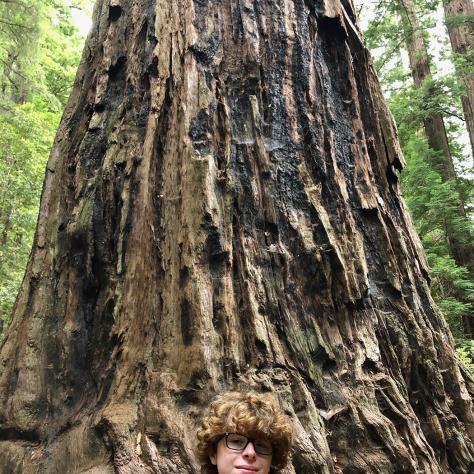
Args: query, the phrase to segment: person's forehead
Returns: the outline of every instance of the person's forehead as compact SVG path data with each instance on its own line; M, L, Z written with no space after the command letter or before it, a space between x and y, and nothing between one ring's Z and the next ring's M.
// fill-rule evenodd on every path
M234 432L236 433L252 439L260 440L271 441L270 437L260 431L256 430L241 430Z

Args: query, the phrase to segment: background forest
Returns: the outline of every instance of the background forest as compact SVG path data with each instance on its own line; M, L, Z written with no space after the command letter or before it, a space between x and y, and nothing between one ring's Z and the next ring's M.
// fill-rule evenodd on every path
M81 9L91 14L92 0L0 0L0 335L5 329L24 273L34 234L45 167L57 127L70 92L82 51L84 41L73 21L74 10Z
M403 192L426 252L431 269L432 295L451 326L461 358L472 370L474 357L474 235L473 222L474 76L474 11L471 0L454 1L391 0L368 3L357 1L367 46L372 53L382 86L398 127L400 141L406 160L406 167L401 173ZM91 15L93 0L0 0L0 340L6 328L24 272L33 239L44 172L50 148L79 63L84 40L74 20L79 10Z

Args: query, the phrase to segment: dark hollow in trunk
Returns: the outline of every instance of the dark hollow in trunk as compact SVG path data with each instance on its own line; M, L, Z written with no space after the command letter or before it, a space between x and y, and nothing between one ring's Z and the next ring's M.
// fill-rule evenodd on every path
M294 420L297 437L292 465L286 473L465 473L474 467L472 395L473 383L457 360L448 328L429 296L427 263L399 192L398 173L403 163L392 119L385 105L349 1L151 0L99 0L80 70L47 167L37 232L26 276L0 356L0 472L5 473L199 473L193 453L194 429L203 409L215 392L231 387L273 391Z

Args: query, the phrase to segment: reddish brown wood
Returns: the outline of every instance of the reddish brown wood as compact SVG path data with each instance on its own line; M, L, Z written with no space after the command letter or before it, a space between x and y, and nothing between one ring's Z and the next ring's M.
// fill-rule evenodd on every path
M35 244L7 337L0 351L0 472L5 473L199 473L193 452L195 425L214 393L229 387L273 390L294 421L297 435L293 463L286 473L435 473L466 472L473 467L473 382L458 363L447 325L430 299L425 258L400 194L397 175L403 164L392 120L358 31L351 2L325 1L176 0L100 0L77 79L48 165Z

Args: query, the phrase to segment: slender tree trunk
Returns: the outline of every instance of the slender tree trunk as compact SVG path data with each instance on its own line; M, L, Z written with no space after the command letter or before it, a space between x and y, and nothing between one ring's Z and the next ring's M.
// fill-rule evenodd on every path
M400 8L412 74L416 88L420 89L431 80L430 61L421 26L418 20L415 4L412 0L398 0ZM452 180L457 182L457 178L450 150L444 122L442 115L436 112L432 112L424 120L424 127L429 147L438 154L433 158L436 162L436 167L439 171L444 181ZM448 225L446 229L446 235L451 253L457 265L465 267L469 270L470 278L474 281L474 248L471 242L464 242L453 227ZM466 337L470 338L474 336L474 329L472 321L472 315L466 315L463 319L464 333ZM459 201L459 215L466 216L464 203ZM459 294L460 300L470 303L470 299L464 294ZM426 93L428 97L437 91L428 89Z
M398 0L409 58L412 75L416 88L421 89L428 81L432 79L430 67L430 61L421 26L418 19L415 5L413 0ZM444 122L442 115L436 112L432 112L424 121L424 126L429 145L432 149L440 154L440 159L438 165L438 169L444 180L456 179L456 175L450 150ZM427 96L431 94L436 94L435 90L426 90Z
M471 66L474 61L474 28L473 24L474 14L474 8L472 0L446 0L443 2L445 14L445 19L453 51L457 54L465 58ZM466 94L461 98L467 130L469 134L473 159L474 159L474 72L462 72L466 89Z
M395 130L357 27L350 2L287 0L272 2L237 1L99 0L80 70L48 164L33 252L0 358L0 469L2 473L199 473L192 450L195 426L213 394L229 387L274 391L294 421L297 436L292 465L286 473L465 473L474 467L473 381L458 364L448 327L430 297L426 261L399 192L397 173L403 165Z

